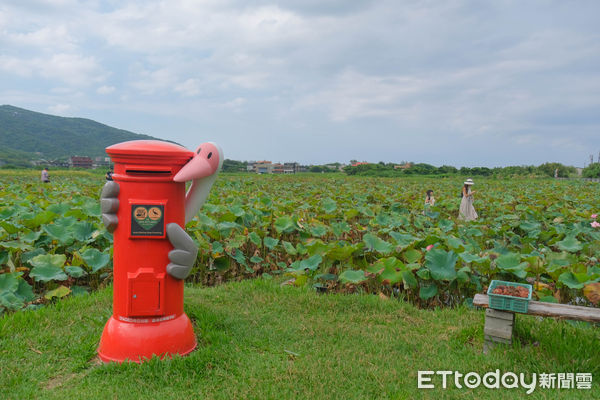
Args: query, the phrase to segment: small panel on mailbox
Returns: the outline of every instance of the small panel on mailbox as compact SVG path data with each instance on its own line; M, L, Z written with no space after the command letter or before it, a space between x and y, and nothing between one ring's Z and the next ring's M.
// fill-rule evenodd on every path
M140 316L147 315L157 315L160 310L160 281L143 281L139 282L132 282L131 314Z
M151 268L140 268L136 273L128 273L129 288L128 299L128 308L129 316L158 316L163 314L164 292L164 273L155 274Z
M165 237L165 221L164 216L165 208L164 204L154 204L132 203L131 206L131 237Z

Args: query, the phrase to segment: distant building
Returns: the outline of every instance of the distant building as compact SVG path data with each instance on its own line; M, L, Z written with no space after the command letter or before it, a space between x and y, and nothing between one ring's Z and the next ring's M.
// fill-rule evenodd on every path
M110 164L110 157L103 157L99 156L101 157L95 157L93 161L93 168L108 167Z
M61 167L70 167L70 161L68 160L62 160L56 159L58 160L53 160L48 162L48 163L50 166Z
M300 164L296 162L274 163L270 161L249 161L247 164L247 172L254 172L260 174L294 174L300 172L307 172L307 167L299 165Z
M406 164L395 165L394 168L395 169L409 169L412 165L412 163L404 163Z
M300 165L296 162L285 162L283 166L283 173L288 174L294 174L300 172Z
M88 168L88 169L93 167L93 163L91 158L89 157L72 156L69 160L69 167L74 168Z
M350 165L354 167L360 165L366 165L370 163L366 162L361 162L355 161L357 162L354 162Z
M271 161L259 161L255 163L255 172L259 174L269 174L273 173L273 165Z
M338 170L340 165L341 164L336 163L333 163L329 164L325 164L324 167L330 170Z

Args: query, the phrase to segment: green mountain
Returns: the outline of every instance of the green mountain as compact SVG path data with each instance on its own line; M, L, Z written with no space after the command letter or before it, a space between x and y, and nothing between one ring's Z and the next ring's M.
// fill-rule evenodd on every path
M0 164L31 165L30 161L38 159L59 159L77 155L93 157L100 156L106 156L105 148L110 145L128 140L157 139L153 137L115 128L85 118L68 118L39 113L8 105L2 105L0 109Z

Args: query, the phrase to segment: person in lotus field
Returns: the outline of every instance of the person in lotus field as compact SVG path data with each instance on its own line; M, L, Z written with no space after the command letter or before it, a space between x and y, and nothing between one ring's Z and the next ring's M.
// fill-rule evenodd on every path
M474 184L473 180L469 178L464 183L462 190L462 198L459 211L459 220L469 221L476 220L478 217L477 213L474 208L473 203L473 194L476 192L471 190L471 186Z
M433 206L435 203L435 199L433 195L433 190L429 189L431 190L427 190L426 194L425 203L426 206Z
M48 183L50 182L49 177L48 168L44 168L41 173L41 181L44 183Z
M435 203L435 199L433 195L433 190L429 189L426 193L426 196L424 204L424 212L423 210L422 214L427 216L430 209Z

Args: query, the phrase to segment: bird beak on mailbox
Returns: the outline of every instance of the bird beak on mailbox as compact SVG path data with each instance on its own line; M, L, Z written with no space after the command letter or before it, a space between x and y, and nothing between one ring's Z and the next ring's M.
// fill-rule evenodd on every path
M219 146L211 142L207 142L200 145L195 152L195 154L191 160L175 175L174 180L176 182L184 182L204 178L215 174L220 168L222 164L222 151Z

